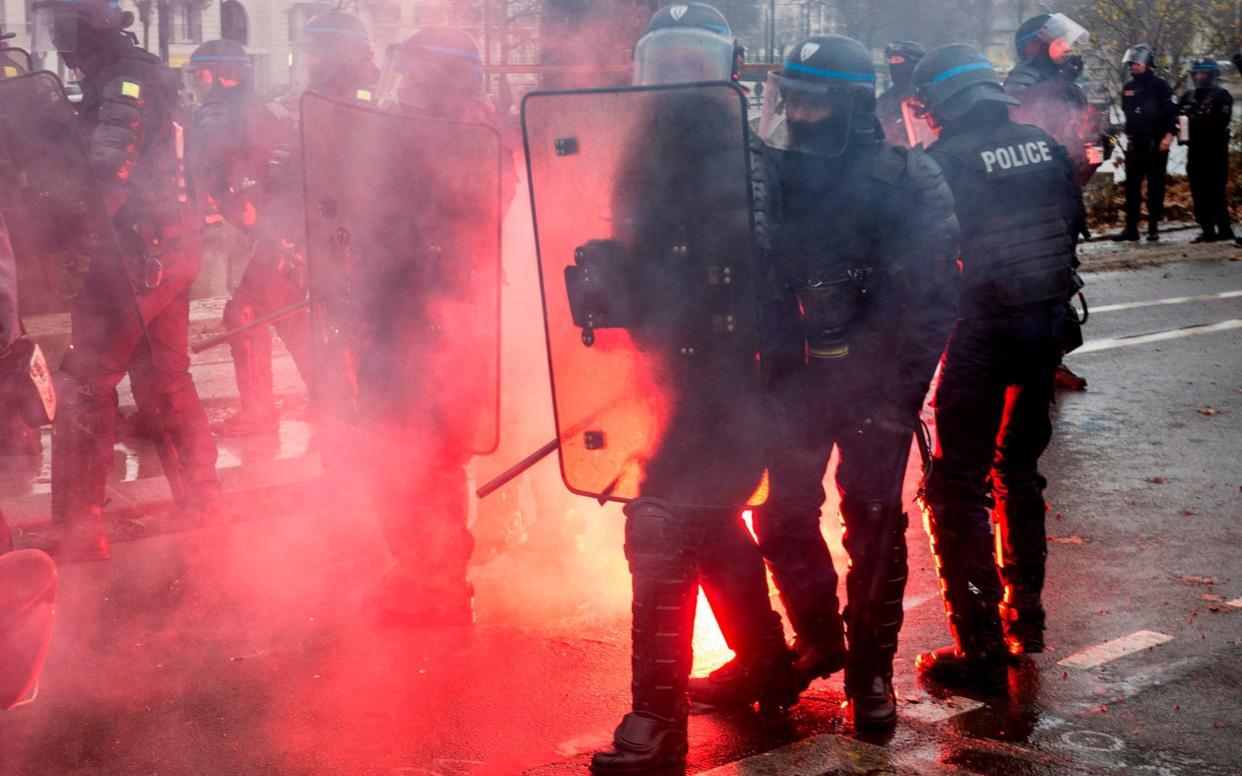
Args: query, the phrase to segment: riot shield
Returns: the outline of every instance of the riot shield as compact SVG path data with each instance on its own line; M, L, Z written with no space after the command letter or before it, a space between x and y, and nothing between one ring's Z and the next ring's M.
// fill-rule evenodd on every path
M523 100L522 118L542 285L548 350L563 480L573 493L626 502L642 495L693 506L738 506L752 500L765 466L758 353L753 204L744 95L732 84L710 84L531 93Z
M31 72L33 68L30 54L24 50L19 48L5 46L0 48L0 78L11 78Z
M125 266L115 232L78 130L78 116L52 73L40 72L0 80L0 204L18 266L20 303L23 315L60 309L71 303L89 305L119 331L141 326L129 269ZM109 331L75 331L72 338L82 352L94 352L88 346L94 337L106 345ZM126 365L83 364L90 372L111 371Z
M498 436L500 317L500 137L490 126L400 115L310 93L302 96L301 116L307 225L307 256L316 397L326 411L347 422L430 430L441 435L455 449L484 454L494 450Z

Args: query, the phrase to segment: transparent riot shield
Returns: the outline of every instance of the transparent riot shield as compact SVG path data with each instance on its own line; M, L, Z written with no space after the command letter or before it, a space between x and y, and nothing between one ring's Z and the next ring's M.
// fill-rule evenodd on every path
M497 446L499 404L500 290L500 137L490 126L400 115L308 93L301 100L301 117L307 223L307 254L316 398L324 410L347 422L433 429L457 449L486 454Z
M78 128L78 118L54 74L40 72L0 80L0 204L18 266L19 296L23 315L62 309L71 304L91 309L118 331L142 328L129 267L125 266L115 232L91 168ZM74 329L74 347L81 353L104 353L110 335L110 331ZM109 372L126 367L122 364L101 363L83 364L84 372Z
M630 500L643 495L694 506L737 506L752 501L765 467L758 356L753 208L745 106L741 91L729 83L532 93L523 102L522 117L537 242L562 474L570 491L603 499Z

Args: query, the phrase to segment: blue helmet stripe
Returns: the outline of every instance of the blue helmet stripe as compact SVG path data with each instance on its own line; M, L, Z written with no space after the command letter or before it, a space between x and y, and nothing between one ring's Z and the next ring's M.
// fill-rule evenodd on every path
M874 83L876 79L874 74L844 72L811 67L794 62L790 62L785 64L785 69L800 73L831 79L867 83Z
M415 47L449 56L476 61L480 60L480 55L476 52L468 50L439 46L420 44L415 44Z
M340 27L323 27L317 26L315 27L308 27L303 31L306 33L325 33L346 35L366 40L370 39L366 33Z
M192 55L190 62L234 62L251 63L250 58L246 56L230 55Z
M985 61L970 63L954 67L936 74L931 80L932 83L939 83L960 74L988 69L992 69L992 63Z

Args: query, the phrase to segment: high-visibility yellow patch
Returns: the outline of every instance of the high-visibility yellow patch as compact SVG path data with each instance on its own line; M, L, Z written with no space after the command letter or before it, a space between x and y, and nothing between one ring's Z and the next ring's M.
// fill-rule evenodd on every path
M359 89L356 93L356 98L361 101L369 102L373 100L372 92L368 90L363 89Z
M3 69L4 75L7 78L16 77L19 73L18 69L14 66L10 65L6 65Z
M141 94L141 86L137 83L129 81L123 81L121 91L123 96L139 99Z

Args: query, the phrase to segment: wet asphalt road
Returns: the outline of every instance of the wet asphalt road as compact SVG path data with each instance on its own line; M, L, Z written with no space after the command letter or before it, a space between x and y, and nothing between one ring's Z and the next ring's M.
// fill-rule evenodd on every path
M0 774L583 774L591 751L606 742L626 705L628 686L628 596L617 509L566 496L540 501L539 521L552 525L571 507L584 522L585 535L564 541L553 531L476 569L478 623L472 632L431 632L378 622L362 600L388 563L374 515L340 485L316 485L253 497L241 522L116 544L112 562L62 567L58 629L37 702L0 717ZM815 684L788 718L695 713L687 773L740 774L1234 774L1242 772L1242 344L1242 329L1203 327L1242 320L1242 296L1113 309L1129 303L1242 291L1242 261L1188 263L1088 276L1092 313L1086 347L1067 362L1091 383L1087 393L1060 395L1055 438L1048 454L1050 649L1013 673L1009 698L954 695L920 684L912 672L915 652L944 643L948 635L921 526L912 520L907 622L896 667L902 719L891 738L859 740L842 711L840 678ZM701 623L699 672L725 659L708 625ZM522 491L528 514L555 474L551 460L536 468L539 487ZM838 562L843 562L836 520L823 521Z

